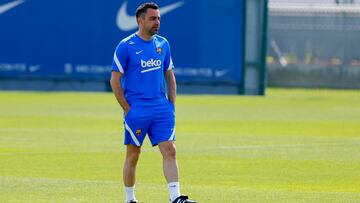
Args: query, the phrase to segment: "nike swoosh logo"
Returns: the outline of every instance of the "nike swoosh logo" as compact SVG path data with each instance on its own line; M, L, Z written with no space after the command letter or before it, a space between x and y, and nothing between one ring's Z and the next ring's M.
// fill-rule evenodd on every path
M128 15L127 10L127 1L125 1L121 6L118 12L116 22L119 29L123 31L129 31L137 28L136 16L132 16ZM184 5L184 1L180 1L180 2L175 3L159 8L160 11L162 15L164 15Z
M40 69L40 65L31 65L33 66L29 66L29 72L34 72L39 70Z
M18 0L16 1L11 2L1 5L0 6L0 15L6 12L19 5L25 2L25 0Z
M221 77L227 74L229 72L226 70L215 70L215 76L217 77Z
M139 51L136 52L137 55L143 52L143 50Z

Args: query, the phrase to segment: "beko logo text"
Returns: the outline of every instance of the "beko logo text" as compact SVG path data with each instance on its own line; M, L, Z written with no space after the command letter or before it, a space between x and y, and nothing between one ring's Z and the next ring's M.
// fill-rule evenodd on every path
M161 60L157 60L151 59L147 61L141 60L141 65L143 68L147 68L152 67L161 66Z

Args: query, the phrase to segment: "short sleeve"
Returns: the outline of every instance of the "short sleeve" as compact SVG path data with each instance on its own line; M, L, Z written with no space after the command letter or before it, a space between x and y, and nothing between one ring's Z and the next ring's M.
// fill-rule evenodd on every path
M126 44L125 42L120 42L116 49L114 53L113 63L112 66L112 70L115 71L119 72L124 73L127 62L128 54Z
M164 62L164 71L166 71L170 70L174 68L172 60L170 46L168 42L166 42L166 46L167 48L165 57Z

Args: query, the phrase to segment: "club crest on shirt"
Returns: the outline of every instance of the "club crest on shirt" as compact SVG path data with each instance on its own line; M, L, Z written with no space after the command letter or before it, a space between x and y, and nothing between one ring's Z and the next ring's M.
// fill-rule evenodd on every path
M162 53L162 48L161 47L157 47L156 52L161 55Z
M136 135L139 136L140 136L142 131L143 130L139 129L137 130L136 131Z

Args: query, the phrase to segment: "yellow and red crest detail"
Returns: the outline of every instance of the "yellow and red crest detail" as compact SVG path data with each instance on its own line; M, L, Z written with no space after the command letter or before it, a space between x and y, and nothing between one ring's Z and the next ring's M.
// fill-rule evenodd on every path
M142 131L143 130L139 129L137 130L136 131L136 135L139 136L140 136Z
M160 47L159 46L156 50L157 53L161 55L162 53L162 48Z

